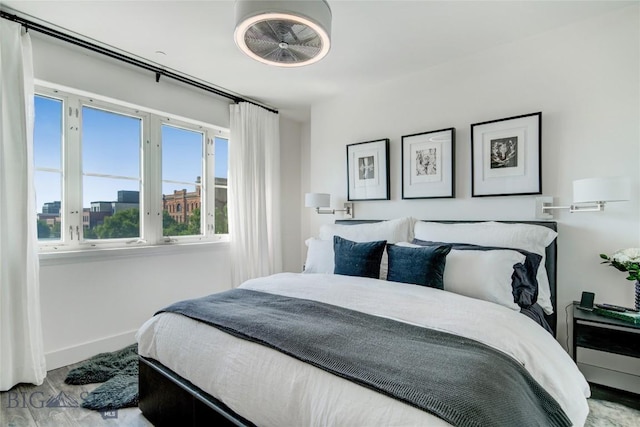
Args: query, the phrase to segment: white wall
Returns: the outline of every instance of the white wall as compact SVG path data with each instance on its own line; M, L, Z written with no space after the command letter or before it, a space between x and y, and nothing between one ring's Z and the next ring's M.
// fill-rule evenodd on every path
M283 271L300 272L303 264L300 244L301 240L301 216L303 203L301 193L301 150L303 135L303 126L299 123L286 119L281 116L280 121L281 153L281 222L283 253Z
M599 263L599 252L612 253L615 249L640 246L640 215L638 186L640 174L639 8L637 4L612 13L532 38L478 53L473 56L359 91L348 93L313 106L311 114L311 140L305 168L309 170L309 185L302 190L331 193L334 207L341 206L347 197L345 145L390 137L391 201L355 202L355 218L384 219L410 215L420 219L534 219L535 196L471 198L469 125L473 123L542 111L542 158L543 192L563 204L571 203L571 180L587 177L627 175L633 179L634 201L607 205L605 213L558 214L559 232L558 310L559 340L564 345L566 335L564 307L586 290L595 291L597 301L633 305L633 287L623 274ZM449 127L456 127L456 199L401 200L400 155L401 136ZM307 212L303 237L317 234L319 225L336 219Z
M104 258L93 256L81 256L59 259L45 258L41 263L41 297L44 343L48 370L82 360L97 353L117 349L134 342L134 333L154 312L173 302L230 289L230 263L228 242L215 244L128 251L121 255L105 254ZM36 34L33 37L35 78L77 89L228 128L229 124L229 100L162 78L157 84L153 74ZM301 125L280 116L282 153L282 186L283 202L292 208L283 210L285 267L293 272L301 269L300 235L301 208L300 195L300 142L303 137Z
M165 112L170 113L216 125L225 128L229 128L229 100L163 77L156 83L154 73L109 58L55 39L33 32L32 37L35 78L41 80L82 90Z
M76 258L71 260L55 261L47 260L41 261L40 279L44 345L48 370L82 360L100 352L116 350L134 342L135 331L158 310L176 301L201 296L228 289L230 281L228 243L186 248L161 248L167 250L149 255L137 248L130 253L114 257L106 254L102 257Z

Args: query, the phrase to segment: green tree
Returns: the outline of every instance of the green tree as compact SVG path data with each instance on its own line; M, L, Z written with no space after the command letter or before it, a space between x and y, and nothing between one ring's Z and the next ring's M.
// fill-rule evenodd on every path
M189 223L186 234L191 235L197 235L201 234L201 212L199 207L193 210L192 214L189 218Z
M221 208L215 208L215 234L228 234L228 221L227 206L226 204Z
M192 214L189 218L189 221L185 223L180 223L171 217L167 211L163 211L163 236L197 235L201 234L200 221L200 208L194 209Z
M94 239L98 238L98 237L95 231L95 228L85 228L83 231L83 235L85 239Z
M60 239L61 235L61 223L56 221L50 229L50 237L58 239Z
M50 237L51 231L51 230L45 221L39 220L37 222L37 231L38 239L45 239Z
M163 236L176 236L188 234L187 231L187 224L178 222L169 215L167 211L163 211Z
M99 239L116 238L135 237L139 237L139 209L133 208L118 212L110 217L105 217L103 224L95 227L94 232Z
M163 230L165 230L177 223L169 214L168 211L164 210L163 213ZM163 234L166 235L166 233Z

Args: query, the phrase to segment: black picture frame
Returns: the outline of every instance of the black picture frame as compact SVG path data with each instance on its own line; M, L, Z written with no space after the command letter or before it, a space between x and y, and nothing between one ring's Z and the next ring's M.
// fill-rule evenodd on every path
M542 124L542 112L528 114L471 124L471 153L472 197L528 195L542 194L541 146Z
M390 167L389 154L389 138L350 144L346 146L347 160L348 201L383 200L390 200L390 178L389 171Z
M402 199L420 199L455 198L455 127L412 134L402 136L401 141L402 163Z

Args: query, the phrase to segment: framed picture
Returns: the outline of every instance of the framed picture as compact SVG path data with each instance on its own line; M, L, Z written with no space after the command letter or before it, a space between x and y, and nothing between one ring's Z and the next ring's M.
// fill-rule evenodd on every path
M348 188L348 201L369 200L390 200L389 163L389 139L378 140L347 145L347 166Z
M541 194L541 112L529 114L473 124L471 126L472 168L472 197L523 195Z
M455 149L455 128L449 128L434 131L402 136L402 199L451 198L455 197L455 169L454 165Z

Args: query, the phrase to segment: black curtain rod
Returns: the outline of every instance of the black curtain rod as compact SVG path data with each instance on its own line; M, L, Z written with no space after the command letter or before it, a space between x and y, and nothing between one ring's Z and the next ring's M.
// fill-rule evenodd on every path
M278 114L277 110L262 105L250 100L224 91L216 88L142 61L108 49L103 47L75 37L18 16L0 10L0 17L19 23L28 31L33 30L49 36L104 55L155 73L156 82L158 82L161 75L232 100L236 103L245 102L256 105L269 111Z

